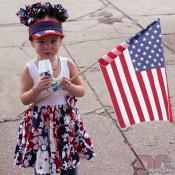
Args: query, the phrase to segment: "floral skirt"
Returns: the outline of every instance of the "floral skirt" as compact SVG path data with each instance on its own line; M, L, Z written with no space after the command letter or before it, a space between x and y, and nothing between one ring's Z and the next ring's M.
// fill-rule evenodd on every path
M79 162L80 158L90 159L94 157L95 155L90 137L86 132L78 110L75 106L75 99L70 99L67 105L41 106L36 106L32 107L25 111L23 118L20 123L19 128L16 148L15 151L15 164L21 167L35 167L38 174L43 175L60 173L61 169L66 170L71 169L76 167Z

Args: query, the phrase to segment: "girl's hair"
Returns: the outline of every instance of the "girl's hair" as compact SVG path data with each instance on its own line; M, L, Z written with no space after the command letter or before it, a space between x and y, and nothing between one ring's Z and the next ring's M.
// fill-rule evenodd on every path
M20 19L21 23L27 26L29 26L35 22L48 16L49 17L54 18L60 22L65 22L68 18L69 16L66 9L63 8L61 4L52 5L48 2L43 3L39 2L31 5L27 5L26 4L25 9L21 8L20 9L17 13L17 15Z

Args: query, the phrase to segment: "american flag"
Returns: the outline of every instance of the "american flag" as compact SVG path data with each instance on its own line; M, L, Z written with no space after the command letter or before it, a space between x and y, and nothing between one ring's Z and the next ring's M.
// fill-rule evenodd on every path
M173 122L173 120L170 101L164 57L163 53L163 49L161 35L161 28L159 19L152 23L133 37L115 48L98 60L101 69L109 92L111 97L112 101L118 120L119 124L121 128L138 123L148 121L160 121L160 120Z

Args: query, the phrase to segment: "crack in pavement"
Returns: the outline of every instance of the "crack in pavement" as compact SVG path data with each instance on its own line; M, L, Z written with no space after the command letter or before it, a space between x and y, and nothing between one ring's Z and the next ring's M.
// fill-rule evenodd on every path
M19 26L23 27L23 25L19 23L8 23L6 24L0 24L0 28L7 27L15 27Z
M98 108L91 111L82 113L80 114L84 116L85 115L94 114L106 117L106 113L104 109L104 108ZM19 118L11 119L13 118L9 119L6 119L0 120L0 124L11 122L14 122L19 121L23 118L21 117L17 117ZM106 110L110 110L111 107L109 106L105 108Z
M107 7L104 7L100 8L94 11L81 16L70 20L67 21L70 22L78 21L87 16L93 15L94 14L106 8Z
M108 107L108 109L106 108L105 107L106 111L105 109L104 111L104 107L100 107L102 108L98 108L88 112L83 113L83 115L95 114L98 115L102 116L106 118L109 118L107 116L106 110L107 110L111 110L109 109L111 108L113 107Z
M65 45L73 45L82 44L88 42L92 42L105 41L109 41L107 40L111 41L109 40L120 39L124 37L109 37L111 38L99 39L89 40L85 40L77 42L65 43Z
M10 46L0 46L0 49L13 48L19 48L19 46L17 45L12 45Z
M0 124L8 123L11 122L15 122L20 120L20 118L17 118L13 119L5 119L1 121L0 120Z
M154 16L174 16L175 14L175 13L171 13L170 15L169 13L165 14L167 13L163 14L159 13L161 14L149 14L143 15L145 14L141 15L133 15L136 16L141 16L148 17L151 16L149 17Z

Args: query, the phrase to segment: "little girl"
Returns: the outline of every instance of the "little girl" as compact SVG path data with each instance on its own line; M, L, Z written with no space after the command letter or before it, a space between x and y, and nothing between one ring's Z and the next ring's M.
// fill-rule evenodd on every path
M90 159L94 157L94 152L91 140L84 128L80 115L76 106L75 105L76 101L75 97L82 97L84 94L84 88L79 77L69 80L73 77L78 74L77 66L69 59L58 56L57 57L63 36L62 24L68 17L67 11L59 4L53 5L47 2L48 3L37 3L20 10L17 14L19 16L21 23L29 27L29 37L32 46L36 52L36 57L24 67L21 78L21 100L23 104L28 105L32 103L35 105L26 110L19 127L17 143L15 153L15 164L21 167L34 167L35 175L50 175L54 174L69 175L77 175L77 168L80 158ZM46 59L50 60L53 73L53 76L39 74L39 62ZM53 78L62 78L60 84L61 88L48 97L44 100L41 100L47 96L51 88Z

